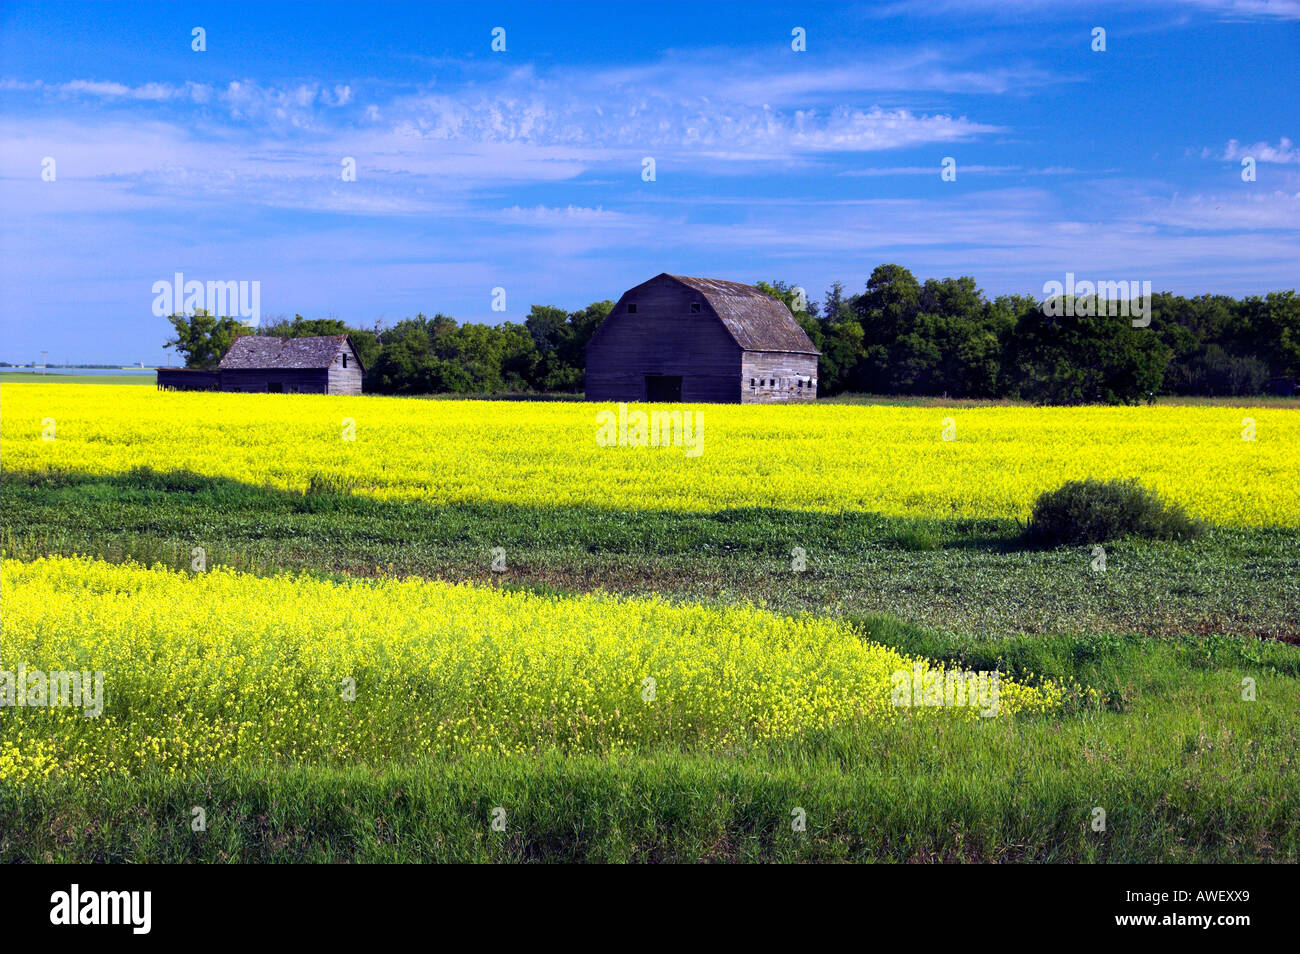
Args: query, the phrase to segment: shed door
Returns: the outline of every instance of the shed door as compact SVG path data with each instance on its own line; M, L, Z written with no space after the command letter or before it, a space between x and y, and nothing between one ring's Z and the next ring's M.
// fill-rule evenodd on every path
M650 402L660 402L677 403L681 402L682 386L682 376L673 376L646 375L646 399Z

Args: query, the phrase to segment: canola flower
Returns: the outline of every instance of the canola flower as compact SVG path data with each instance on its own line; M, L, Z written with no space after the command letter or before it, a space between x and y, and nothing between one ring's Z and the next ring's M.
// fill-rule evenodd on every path
M142 465L161 471L183 470L299 492L316 483L382 499L528 506L713 511L739 507L872 512L895 516L1026 518L1037 495L1074 478L1135 478L1196 515L1223 525L1300 527L1300 415L1288 409L1199 406L1041 408L1023 407L931 408L818 404L810 406L690 406L700 417L704 440L699 456L688 456L681 447L599 446L596 415L610 404L430 401L397 398L161 392L140 386L5 383L0 411L4 469L120 474ZM345 440L345 417L355 422L355 440ZM1244 440L1244 417L1253 420L1253 440ZM942 438L950 417L952 441Z
M841 621L818 617L786 618L752 606L719 608L599 595L560 598L419 579L327 580L306 576L257 577L219 568L199 573L89 559L58 557L0 563L0 598L3 602L0 669L103 670L104 711L90 719L78 708L0 707L0 782L17 785L145 771L204 772L232 764L314 762L367 764L457 755L643 751L652 747L725 749L792 740L817 730L882 728L906 720L977 723L986 717L973 707L900 708L891 695L897 673L921 669L943 678L941 667L866 641ZM1059 712L1079 690L1048 681L1034 687L1003 676L993 719Z

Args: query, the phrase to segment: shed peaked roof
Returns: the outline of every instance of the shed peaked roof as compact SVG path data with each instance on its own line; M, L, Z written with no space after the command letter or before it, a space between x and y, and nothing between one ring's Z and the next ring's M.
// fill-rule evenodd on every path
M219 368L248 370L267 369L327 369L344 346L350 347L347 334L293 338L252 335L241 336L235 340L220 363Z
M698 291L716 313L741 348L747 351L771 351L814 354L821 354L784 303L749 285L717 279L681 276L663 273L667 277Z

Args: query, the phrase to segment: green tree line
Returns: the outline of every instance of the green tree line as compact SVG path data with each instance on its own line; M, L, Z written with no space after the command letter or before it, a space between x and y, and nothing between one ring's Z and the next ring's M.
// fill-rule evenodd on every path
M860 294L847 294L842 283L835 282L818 303L787 282L757 282L760 289L785 302L821 352L819 392L1023 399L1045 403L1135 403L1162 395L1247 396L1265 394L1300 377L1300 298L1294 289L1238 299L1223 295L1181 296L1161 292L1151 297L1148 326L1135 328L1129 313L1094 297L1048 304L1032 295L985 296L972 277L918 280L907 268L889 263L875 268ZM395 394L581 393L587 341L614 305L606 299L578 311L534 305L523 323L461 324L445 314L417 315L386 327L353 328L336 319L280 319L264 325L257 333L290 337L348 333L366 369L366 391ZM170 318L176 335L166 343L185 356L187 367L214 367L236 336L248 330L235 319L200 314Z

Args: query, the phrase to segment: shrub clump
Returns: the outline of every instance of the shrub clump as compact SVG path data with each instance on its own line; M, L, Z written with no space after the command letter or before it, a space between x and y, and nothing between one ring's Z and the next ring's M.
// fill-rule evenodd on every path
M1199 535L1204 529L1202 522L1190 517L1179 504L1165 502L1154 492L1145 488L1136 480L1089 480L1069 481L1058 489L1042 493L1035 503L1026 532L1031 543L1048 546L1067 544L1095 544L1128 536L1167 540L1187 540Z
M336 474L324 474L317 472L311 475L308 486L304 492L306 496L326 495L335 496L350 496L355 488L355 482L345 476Z

